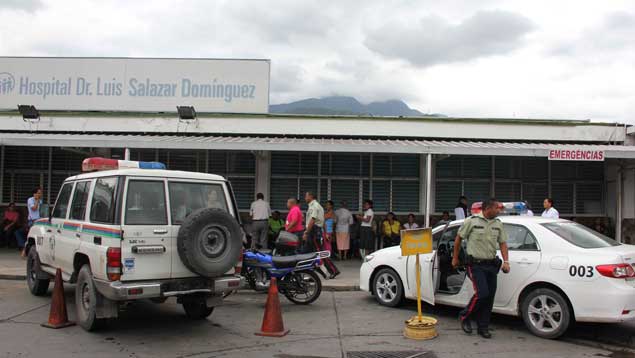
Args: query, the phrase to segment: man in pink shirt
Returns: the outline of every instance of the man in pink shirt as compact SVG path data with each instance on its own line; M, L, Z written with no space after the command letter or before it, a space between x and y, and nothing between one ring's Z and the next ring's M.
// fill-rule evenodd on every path
M301 239L304 229L302 222L302 214L300 208L296 199L291 197L287 202L287 208L289 209L289 213L287 215L285 225L285 230L296 235Z

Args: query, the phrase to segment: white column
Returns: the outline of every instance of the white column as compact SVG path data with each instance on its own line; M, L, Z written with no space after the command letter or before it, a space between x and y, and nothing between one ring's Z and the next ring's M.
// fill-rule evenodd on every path
M431 191L432 175L432 154L428 153L426 160L426 199L425 222L425 227L430 227L431 202L431 195L432 189Z
M622 215L623 199L622 197L623 193L623 170L621 162L617 169L616 184L616 204L615 227L615 238L618 242L622 242L622 225L623 213Z
M426 154L420 154L419 157L419 204L420 202L419 209L419 213L424 214L425 216L426 210L426 203L427 199L426 194L426 158Z
M271 167L271 151L255 151L254 154L256 163L255 178L255 193L263 193L266 201L270 201L270 189Z

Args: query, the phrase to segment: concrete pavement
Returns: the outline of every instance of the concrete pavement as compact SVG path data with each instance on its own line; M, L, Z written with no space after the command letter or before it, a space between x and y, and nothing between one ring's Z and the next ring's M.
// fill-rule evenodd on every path
M26 260L20 257L20 252L16 249L0 248L0 279L17 280L26 280L26 275L25 273L26 269Z
M491 340L463 334L456 321L457 308L424 306L426 313L439 319L439 338L422 342L408 340L402 337L403 321L415 313L417 306L411 303L396 309L379 306L370 296L362 292L324 292L318 301L308 306L294 305L281 296L285 327L292 331L285 338L267 338L254 335L261 323L266 295L246 292L233 295L206 320L195 322L188 320L173 299L159 306L144 300L130 305L121 313L120 318L96 333L89 333L76 326L58 330L45 329L38 325L47 319L50 297L34 297L29 294L24 281L0 281L0 357L186 357L277 357L281 358L320 357L346 357L348 353L359 351L428 351L439 357L468 357L472 356L495 357L618 357L617 353L570 342L582 339L575 331L563 340L544 340L531 335L519 319L495 315L493 325L495 338ZM74 318L73 285L65 285L70 318ZM621 325L607 325L607 329L634 335L635 328ZM592 327L583 329L597 330L597 325Z

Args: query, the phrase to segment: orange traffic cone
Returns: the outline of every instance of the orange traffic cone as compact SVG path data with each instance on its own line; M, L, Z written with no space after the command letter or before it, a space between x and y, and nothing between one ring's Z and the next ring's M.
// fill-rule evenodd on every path
M263 321L261 331L255 333L255 335L273 337L282 337L288 334L289 330L284 329L277 286L276 279L272 277L270 283Z
M61 269L57 268L55 279L50 312L48 322L42 323L41 326L56 329L75 325L75 323L68 320L62 278L61 273Z

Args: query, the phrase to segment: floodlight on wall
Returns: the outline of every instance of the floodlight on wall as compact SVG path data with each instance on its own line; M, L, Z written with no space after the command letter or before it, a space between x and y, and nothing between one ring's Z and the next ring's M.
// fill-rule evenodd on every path
M32 105L18 105L18 110L21 115L22 115L24 120L28 120L26 119L32 120L39 119L40 115L38 110Z
M179 119L184 120L195 120L196 118L196 112L193 106L177 106L177 110L179 117Z

